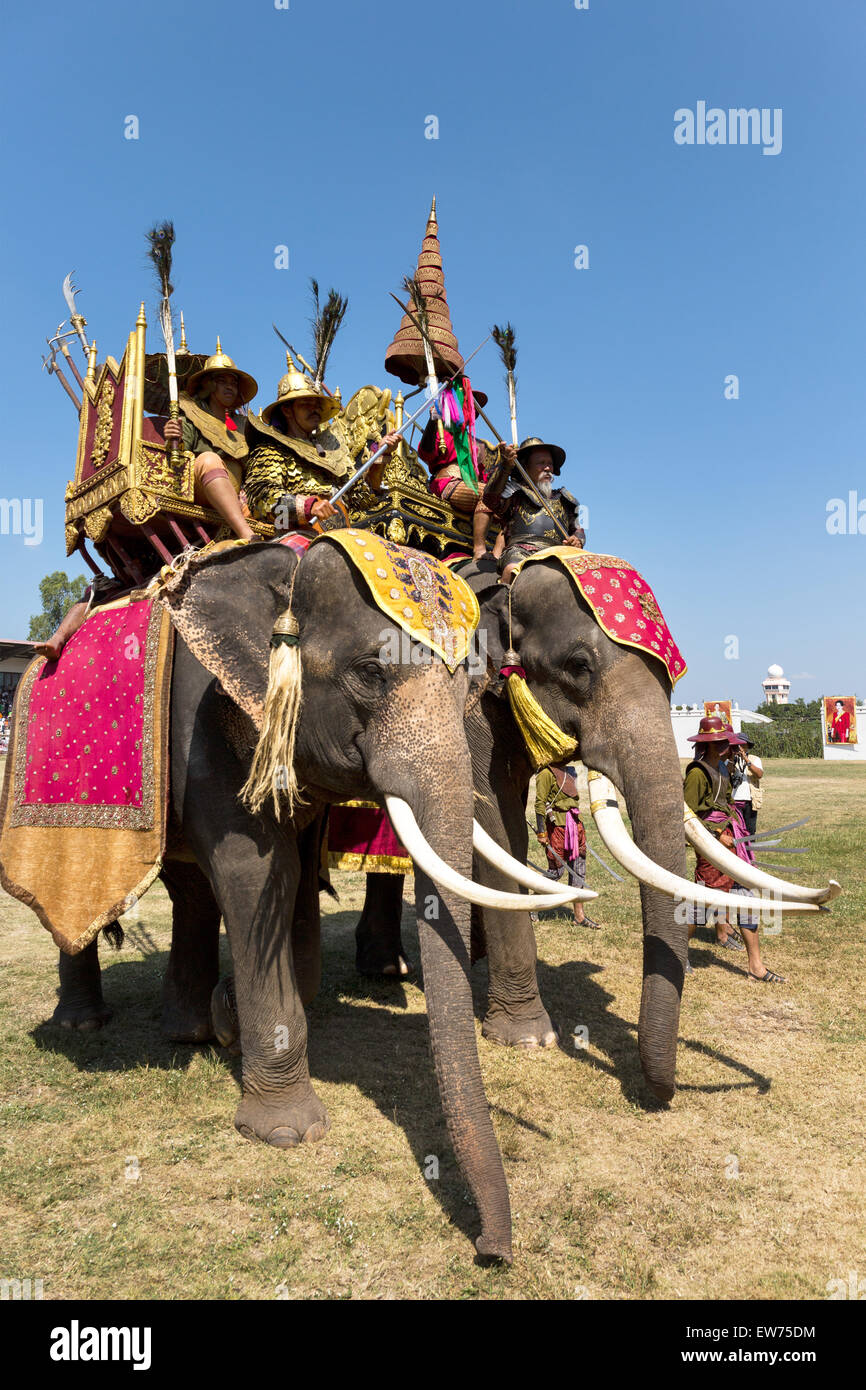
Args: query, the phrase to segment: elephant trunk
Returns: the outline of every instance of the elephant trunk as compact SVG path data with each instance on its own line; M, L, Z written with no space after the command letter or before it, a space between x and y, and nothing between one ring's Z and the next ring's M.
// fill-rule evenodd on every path
M478 1056L470 981L470 906L465 900L437 887L425 873L416 869L416 905L424 983L433 1058L449 1135L461 1168L473 1194L483 1226L475 1245L481 1255L512 1261L510 1204L504 1170L485 1095ZM424 835L439 855L465 875L471 876L473 802L471 776L467 766L463 778L455 777L447 787L438 784L434 796L424 798L419 820Z
M668 1102L674 1094L679 1015L688 944L688 927L683 905L657 889L640 884L643 924L643 982L639 1022L639 1053L644 1076L655 1097ZM686 856L682 814L682 775L667 708L658 729L644 726L641 738L628 739L629 754L618 753L619 772L613 774L625 797L636 844L651 860L681 877L685 876ZM652 758L646 756L647 747L654 749Z

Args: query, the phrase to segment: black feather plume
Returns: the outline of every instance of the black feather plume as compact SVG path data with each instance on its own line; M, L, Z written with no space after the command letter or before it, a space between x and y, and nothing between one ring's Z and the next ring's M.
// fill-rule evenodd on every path
M171 282L172 258L172 250L175 237L173 222L166 221L153 227L146 234L149 249L148 256L156 271L163 300L170 299L174 288Z
M332 287L322 308L320 301L318 282L312 277L311 282L314 309L313 328L313 355L317 384L322 381L331 349L348 307L348 298L341 295Z
M516 382L515 372L517 355L515 339L515 331L510 322L503 327L496 325L492 326L491 334L499 349L501 358L507 374L511 373L512 379Z

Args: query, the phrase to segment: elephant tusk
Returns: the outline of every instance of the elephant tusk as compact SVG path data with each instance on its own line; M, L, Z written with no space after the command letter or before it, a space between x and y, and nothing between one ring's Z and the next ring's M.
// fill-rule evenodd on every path
M530 865L522 864L505 850L474 819L473 824L473 846L481 857L501 870L517 883L549 895L563 891L559 886ZM599 896L591 890L572 888L568 890L573 900L584 901Z
M411 808L404 799L387 794L384 799L395 832L416 865L441 887L479 906L518 911L542 910L573 901L575 889L563 889L542 895L513 894L479 885L461 875L444 861L427 842Z
M610 780L597 772L588 770L592 814L602 839L619 863L640 881L680 900L721 908L744 915L757 911L820 911L818 904L738 896L690 882L658 865L641 851L629 835L622 820L614 787Z
M811 888L783 880L768 873L756 865L751 865L740 859L729 849L721 844L704 825L696 814L684 802L684 818L686 838L699 853L716 867L735 878L736 882L746 887L769 890L795 901L823 904L836 898L842 890L837 881L831 880L826 888Z

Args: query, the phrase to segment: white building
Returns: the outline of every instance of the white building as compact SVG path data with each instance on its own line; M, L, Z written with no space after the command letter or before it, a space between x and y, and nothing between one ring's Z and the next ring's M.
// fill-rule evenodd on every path
M789 700L790 682L784 675L783 669L780 665L774 664L769 666L767 676L762 682L762 686L764 693L764 702L770 704L787 704Z

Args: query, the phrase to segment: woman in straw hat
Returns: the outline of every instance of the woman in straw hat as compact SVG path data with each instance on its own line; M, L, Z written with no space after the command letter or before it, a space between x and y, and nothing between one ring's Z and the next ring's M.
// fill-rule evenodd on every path
M753 862L754 857L745 840L746 832L740 814L731 799L731 784L726 770L719 765L731 749L747 742L718 716L707 716L701 719L698 733L687 740L696 746L696 758L687 766L684 782L684 801L724 846L746 862ZM782 983L784 978L765 967L761 955L756 922L751 926L740 920L747 955L749 979L766 983ZM694 881L728 893L735 887L735 880L698 854ZM742 944L731 934L732 926L726 917L716 923L717 944L728 949L742 950ZM688 931L690 939L696 931L696 921L690 920Z
M179 397L181 420L167 422L164 432L167 440L176 440L183 449L195 455L195 501L212 508L240 539L253 539L255 534L244 515L239 498L249 451L237 411L254 397L258 389L255 379L239 369L230 357L223 352L218 338L216 353L207 359L202 369L191 375Z
M329 500L354 470L354 461L342 437L325 427L340 411L339 397L329 396L297 367L287 352L287 371L278 384L277 398L257 415L247 417L246 434L250 450L245 483L246 496L254 518L274 523L278 531L307 529L315 521L324 521L338 514ZM371 490L379 491L385 458L365 475ZM400 437L392 432L381 440L390 453Z

